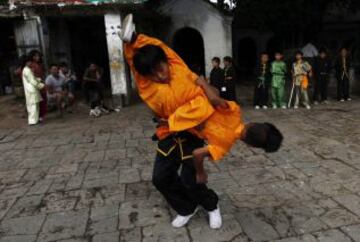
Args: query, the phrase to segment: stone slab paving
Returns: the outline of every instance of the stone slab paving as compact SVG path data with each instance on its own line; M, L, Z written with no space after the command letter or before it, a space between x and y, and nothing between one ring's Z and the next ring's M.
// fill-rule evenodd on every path
M64 241L89 242L128 242L146 241L209 242L226 241L241 242L260 241L283 242L360 242L360 100L356 97L353 102L317 106L313 109L256 111L247 107L243 108L246 120L274 122L285 135L284 147L278 153L266 154L259 150L250 148L238 142L230 153L219 165L206 164L209 175L209 186L216 190L221 199L220 204L224 219L224 227L215 231L209 229L206 213L201 209L186 228L174 229L170 226L171 219L175 214L151 184L151 174L156 144L150 140L154 130L150 112L141 104L126 108L119 113L115 113L96 119L89 119L84 112L67 115L61 120L50 117L45 125L37 127L21 126L10 128L0 122L0 242Z

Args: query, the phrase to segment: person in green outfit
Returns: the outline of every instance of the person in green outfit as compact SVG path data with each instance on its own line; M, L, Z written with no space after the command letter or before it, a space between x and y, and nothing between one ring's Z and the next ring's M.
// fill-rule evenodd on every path
M285 80L287 71L287 67L285 62L283 60L283 54L280 52L276 52L275 55L275 61L272 62L271 67L272 80L271 85L272 103L273 109L276 109L280 107L284 109L286 109L286 104L284 100L285 84Z

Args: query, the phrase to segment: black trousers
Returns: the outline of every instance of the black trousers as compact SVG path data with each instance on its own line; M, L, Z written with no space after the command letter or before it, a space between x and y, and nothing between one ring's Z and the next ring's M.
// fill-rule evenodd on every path
M347 75L342 76L344 77L339 77L338 79L337 92L337 96L338 100L344 99L348 99L350 96L350 81Z
M326 101L328 96L328 90L329 76L327 75L319 75L316 79L314 89L313 101Z
M92 81L87 81L89 82L85 82L83 89L86 99L92 109L99 105L103 102L104 96L104 88L102 84L103 83Z
M256 85L254 89L254 106L261 106L268 105L269 95L269 90L268 86L264 85Z
M226 100L231 101L237 102L236 91L236 84L231 81L229 81L221 87L218 88L220 96L220 97ZM222 87L225 87L226 89L226 91L222 91Z
M203 141L187 133L177 137L171 137L158 142L158 151L155 162L152 181L157 190L161 193L170 205L179 215L186 216L192 214L198 205L209 211L217 209L218 197L214 191L210 189L204 184L196 184L196 172L191 154L193 150L203 146Z

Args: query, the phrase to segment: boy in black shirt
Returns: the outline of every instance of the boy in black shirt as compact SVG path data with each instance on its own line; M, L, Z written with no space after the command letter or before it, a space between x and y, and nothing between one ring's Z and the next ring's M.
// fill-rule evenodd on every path
M351 101L350 94L350 69L352 66L351 60L349 52L346 48L342 48L340 51L340 55L336 62L335 66L336 68L336 75L338 82L337 91L338 101Z
M264 110L268 108L269 86L271 82L271 76L269 60L269 55L265 52L261 54L260 58L260 62L258 66L257 65L256 74L257 78L255 86L254 95L254 105L255 109L260 109L261 106Z
M236 101L235 79L235 71L233 67L232 57L227 56L223 58L224 62L224 67L225 84L222 88L221 86L221 91L220 93L222 98L223 98L230 101Z
M320 50L319 57L316 58L314 65L315 81L314 94L313 98L314 102L315 105L321 102L327 103L327 93L328 89L329 77L331 69L331 62L328 57L325 49L321 49L323 50Z
M220 58L218 57L214 57L212 60L212 64L213 68L210 73L210 84L213 86L221 93L221 87L223 86L224 82L224 78L225 78L224 74L224 70L220 68Z

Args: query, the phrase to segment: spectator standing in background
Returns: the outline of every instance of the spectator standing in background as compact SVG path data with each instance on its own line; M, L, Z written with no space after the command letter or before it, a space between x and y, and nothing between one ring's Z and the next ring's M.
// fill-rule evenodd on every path
M224 97L224 99L226 99L230 101L235 101L236 103L236 92L235 81L236 83L235 76L235 71L233 67L233 61L231 57L230 56L226 56L223 60L224 60L224 73L225 81L226 85L221 89L223 93Z
M30 68L31 68L36 78L39 78L42 83L44 83L45 77L45 69L42 60L42 55L40 51L36 50L32 50L29 54L30 60L31 60L31 64ZM39 118L40 122L43 122L45 118L47 111L47 93L46 89L41 89L40 92L42 99L41 103L40 101L40 105Z
M212 64L213 68L210 73L210 84L218 90L219 94L222 94L221 89L223 85L224 87L225 81L225 76L224 71L220 66L220 58L218 57L214 57L212 60Z

